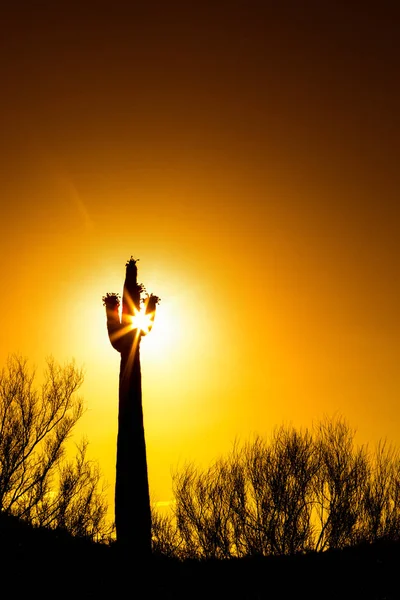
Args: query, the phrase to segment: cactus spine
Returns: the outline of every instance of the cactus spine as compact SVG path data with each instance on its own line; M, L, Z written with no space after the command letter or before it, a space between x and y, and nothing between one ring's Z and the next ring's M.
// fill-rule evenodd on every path
M109 293L102 298L106 309L108 335L112 345L121 355L119 382L119 400L115 499L115 518L117 541L121 547L130 547L137 557L148 557L151 552L151 517L145 439L143 417L140 356L140 338L151 330L159 297L152 294L141 298L145 290L143 285L137 283L137 261L131 257L126 264L126 274L123 292L121 318L119 314L120 298L119 294ZM145 312L149 318L148 331L142 331L132 323L132 319L139 310L142 301L145 306Z

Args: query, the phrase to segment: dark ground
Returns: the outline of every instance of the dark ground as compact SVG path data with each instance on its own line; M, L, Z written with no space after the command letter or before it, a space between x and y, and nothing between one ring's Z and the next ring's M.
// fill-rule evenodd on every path
M170 600L175 599L259 600L264 599L335 599L400 600L400 544L392 542L364 545L339 551L290 557L255 558L220 561L190 561L180 562L155 556L147 565L121 557L115 546L109 547L72 538L64 533L30 528L17 521L0 517L0 597L21 597L26 594L33 597L48 598L71 596L75 598L112 598L117 594L126 598Z

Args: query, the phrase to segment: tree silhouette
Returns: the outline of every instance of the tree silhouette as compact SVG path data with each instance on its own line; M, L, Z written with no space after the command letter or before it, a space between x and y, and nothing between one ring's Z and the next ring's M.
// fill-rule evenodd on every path
M400 541L400 454L392 447L380 442L373 454L365 446L355 447L354 432L343 419L324 419L312 431L278 427L269 440L257 437L241 446L237 444L229 454L216 460L209 468L201 469L190 463L174 473L173 480L175 502L170 515L154 516L154 546L157 552L179 558L213 559L255 556L274 556L342 549L359 544L381 541Z
M40 388L35 387L35 372L29 369L27 359L12 354L0 374L0 515L20 518L33 525L62 529L77 536L98 540L110 534L106 521L107 506L104 494L99 490L100 474L97 465L86 458L87 441L80 442L75 460L65 461L66 443L75 425L83 414L83 400L76 394L83 381L83 372L72 362L63 366L57 365L53 359L48 360L44 381Z
M102 298L106 309L108 334L111 344L121 355L119 382L119 401L115 501L115 519L117 542L123 548L130 547L136 557L145 557L151 554L151 515L142 404L141 369L140 362L140 338L151 330L159 297L152 294L141 297L145 290L144 285L137 283L137 261L131 257L126 264L126 274L123 292L121 318L119 314L120 298L117 293L109 293ZM144 307L144 314L148 316L147 326L139 326L134 320L140 313L140 306L143 301Z

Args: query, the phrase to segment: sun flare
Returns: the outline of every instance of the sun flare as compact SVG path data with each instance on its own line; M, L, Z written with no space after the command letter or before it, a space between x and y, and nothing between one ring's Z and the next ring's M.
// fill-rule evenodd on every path
M132 327L134 329L140 329L145 335L149 332L152 327L153 323L153 313L147 314L143 311L135 311L135 314L131 317Z

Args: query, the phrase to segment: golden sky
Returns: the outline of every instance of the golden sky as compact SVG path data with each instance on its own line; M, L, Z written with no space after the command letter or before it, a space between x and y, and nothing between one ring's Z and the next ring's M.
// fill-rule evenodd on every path
M399 375L400 293L399 149L399 28L389 2L376 3L375 13L362 2L286 2L283 8L269 9L266 1L171 2L66 3L20 3L2 9L0 127L1 188L0 249L2 292L0 296L1 364L10 352L23 353L41 372L48 354L63 362L73 357L87 372L82 392L88 409L76 433L88 436L92 456L98 459L113 494L116 438L119 357L108 341L102 296L107 292L121 292L128 257L139 258L139 281L162 299L151 334L142 343L143 396L151 494L156 502L171 500L171 471L189 459L205 464L230 449L234 440L271 432L275 425L310 426L325 415L342 414L358 431L358 441L373 443L382 437L400 443Z

